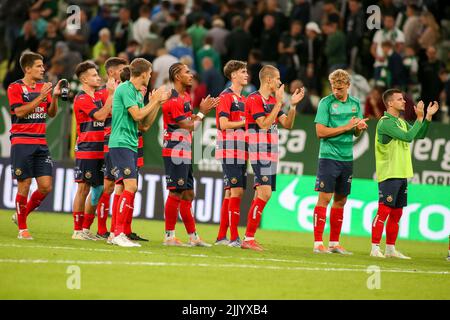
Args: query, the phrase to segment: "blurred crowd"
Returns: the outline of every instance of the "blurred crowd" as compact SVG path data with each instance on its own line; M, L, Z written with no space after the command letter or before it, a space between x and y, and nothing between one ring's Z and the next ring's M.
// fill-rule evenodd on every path
M27 49L44 55L47 79L55 84L61 77L72 81L73 92L77 91L77 82L74 78L74 68L82 60L91 59L97 63L101 75L105 78L104 61L112 56L118 56L130 61L136 57L144 57L153 63L152 88L168 82L168 69L173 62L181 61L195 70L195 81L192 90L194 108L205 95L217 96L227 84L221 68L230 59L247 61L250 81L244 91L246 95L259 87L258 72L263 65L272 64L279 68L283 83L287 84L286 100L298 88L304 86L308 93L298 108L299 113L315 114L319 98L329 93L327 77L330 72L339 68L348 69L352 78L351 94L359 98L366 117L379 118L385 109L381 100L382 92L387 88L400 88L406 92L407 107L404 118L414 120L413 102L422 99L425 103L438 100L442 106L440 114L435 117L439 121L447 121L450 114L450 84L448 72L450 68L450 3L445 0L378 0L374 1L356 0L326 1L310 0L177 0L169 1L135 0L0 0L0 60L4 66L0 76L4 91L11 82L23 77L18 61L21 53Z

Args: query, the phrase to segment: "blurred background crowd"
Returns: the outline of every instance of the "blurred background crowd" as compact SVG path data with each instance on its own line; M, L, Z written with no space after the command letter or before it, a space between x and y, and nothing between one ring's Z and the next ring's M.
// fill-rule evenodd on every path
M329 93L327 78L329 72L339 68L347 69L352 76L351 94L359 98L366 117L379 118L385 110L380 96L386 88L400 88L407 93L407 106L404 117L408 120L414 120L413 100L439 101L442 107L435 120L448 122L450 113L450 2L445 0L342 0L338 1L318 0L175 0L171 1L139 0L0 0L0 94L4 94L8 85L23 76L18 61L21 53L27 49L44 55L47 80L55 83L63 77L72 82L72 92L76 94L78 87L73 68L84 59L91 59L97 63L102 77L107 78L103 64L110 56L118 56L130 61L136 57L144 57L153 63L153 74L150 86L157 87L168 82L168 69L173 62L181 61L190 66L196 76L191 92L194 108L207 95L218 96L227 83L222 71L224 64L231 59L247 61L250 81L244 91L246 95L259 87L258 71L265 64L272 64L278 67L286 87L286 101L295 89L304 86L307 91L306 97L298 107L298 113L315 114L319 99Z

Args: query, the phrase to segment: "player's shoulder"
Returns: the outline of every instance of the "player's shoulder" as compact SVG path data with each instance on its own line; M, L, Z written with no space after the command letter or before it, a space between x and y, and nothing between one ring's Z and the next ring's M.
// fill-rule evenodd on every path
M352 103L356 103L359 107L360 101L360 99L354 96L349 95L348 97L348 101Z
M335 98L333 94L330 94L322 98L319 102L319 106L328 106L335 101Z
M247 98L247 101L259 101L261 100L261 96L259 92L260 91L256 91L251 93L250 93Z
M9 91L21 90L21 86L25 84L23 83L22 79L20 79L15 81L10 84L9 85L7 89Z
M221 98L230 97L228 96L233 95L233 92L229 86L228 88L226 88L220 93L219 97Z

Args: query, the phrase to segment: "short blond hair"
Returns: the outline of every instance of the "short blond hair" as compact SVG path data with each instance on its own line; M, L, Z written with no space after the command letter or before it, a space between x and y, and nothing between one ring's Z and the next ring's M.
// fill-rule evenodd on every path
M350 76L347 71L346 71L342 69L338 69L329 74L328 79L331 85L349 85L350 83Z
M259 74L259 78L261 82L267 78L276 76L275 75L277 71L278 72L280 71L275 67L271 65L264 65L260 71Z

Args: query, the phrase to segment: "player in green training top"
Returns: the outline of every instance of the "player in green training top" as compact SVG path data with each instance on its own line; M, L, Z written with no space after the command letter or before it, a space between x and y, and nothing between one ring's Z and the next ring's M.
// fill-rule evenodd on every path
M317 135L320 139L320 146L319 163L315 188L319 193L318 201L314 210L314 253L329 253L352 254L338 244L343 220L344 206L350 193L353 170L353 136L359 136L363 130L367 129L366 119L362 119L362 112L358 99L349 95L350 77L345 70L339 69L329 74L329 81L331 85L332 93L320 100L315 120ZM330 240L328 249L324 246L322 237L326 221L326 210L334 194L330 217Z
M168 99L168 92L163 86L154 91L151 96L148 104L144 106L143 97L140 91L142 86L147 87L152 73L152 64L148 61L142 58L135 58L130 65L130 71L131 75L130 80L120 84L115 91L112 106L112 113L111 132L109 142L109 150L115 178L116 184L123 183L124 189L119 199L116 211L116 223L114 233L115 237L111 240L111 244L127 247L141 246L138 244L130 241L126 236L124 232L126 221L132 218L135 192L137 191L137 176L138 140L138 127L149 127L153 122L162 103Z
M376 174L379 185L379 205L377 214L372 224L372 245L371 256L380 257L393 257L403 259L411 259L395 249L395 245L399 228L399 221L402 215L402 210L407 204L407 178L413 177L413 171L409 144L415 139L421 139L425 137L432 117L438 110L439 106L437 102L429 103L426 116L424 116L424 103L421 101L414 107L417 119L412 127L405 121L399 117L401 112L405 110L405 101L402 91L395 89L384 91L383 100L387 110L377 124L375 140ZM385 222L387 218L386 231L386 250L384 256L379 246L383 231Z

